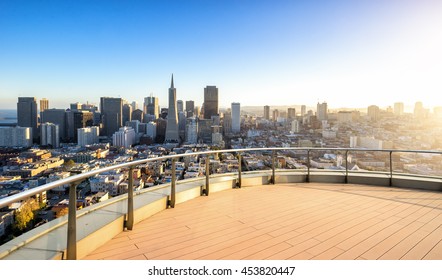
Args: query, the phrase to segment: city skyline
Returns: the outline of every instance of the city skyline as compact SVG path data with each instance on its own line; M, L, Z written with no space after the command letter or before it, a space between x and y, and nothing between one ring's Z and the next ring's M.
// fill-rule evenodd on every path
M50 108L64 108L75 102L99 104L100 97L122 98L140 103L151 94L159 98L160 106L167 107L168 81L172 72L180 79L176 86L179 90L178 100L194 100L196 106L201 106L204 96L204 87L213 85L219 88L220 108L228 108L233 101L250 106L294 104L314 106L318 102L327 102L330 108L343 107L393 106L394 102L404 102L406 106L414 106L415 102L422 101L425 107L442 106L442 86L438 81L442 72L442 37L441 24L442 3L435 1L384 1L377 3L370 1L338 1L313 3L288 1L265 2L261 1L185 2L171 1L158 3L131 1L131 5L122 2L104 3L47 1L43 3L10 1L0 3L0 34L1 42L0 62L0 109L15 109L18 97L48 98Z

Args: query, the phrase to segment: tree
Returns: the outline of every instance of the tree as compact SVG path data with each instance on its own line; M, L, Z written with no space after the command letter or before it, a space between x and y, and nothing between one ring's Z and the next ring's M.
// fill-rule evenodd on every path
M16 211L15 216L15 222L13 227L15 230L22 231L28 228L31 223L34 219L35 216L34 213L35 210L39 209L39 204L34 200L36 199L28 199L28 200L24 202L22 206Z
M75 162L71 159L69 160L68 161L64 163L63 168L65 171L69 171L74 165L75 167Z

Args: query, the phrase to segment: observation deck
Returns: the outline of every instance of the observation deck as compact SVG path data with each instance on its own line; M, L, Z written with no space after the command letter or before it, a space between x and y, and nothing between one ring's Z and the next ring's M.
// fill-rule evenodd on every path
M207 177L177 181L173 177L170 183L133 192L129 179L129 193L78 211L72 206L69 216L56 219L5 244L0 247L0 259L163 259L227 259L231 260L248 259L258 260L271 259L375 260L379 259L398 260L419 260L442 259L442 181L440 177L395 172L394 154L405 153L419 153L439 157L441 152L431 151L411 151L377 150L372 151L386 156L387 170L365 172L348 170L348 153L363 153L369 150L330 149L267 148L202 152L169 156L117 165L106 169L76 175L0 201L0 206L28 197L43 189L48 190L67 183L71 184L71 198L75 200L75 188L78 183L101 172L118 168L131 168L147 161L170 160L174 172L176 159L188 156L208 157L216 153L226 152L235 153L240 161L242 154L257 151L271 151L271 169L251 172L242 172L240 165L237 173L217 174L210 175L209 165L205 165ZM312 168L310 162L314 154L326 152L345 154L345 169L329 170ZM275 164L277 153L288 150L304 151L307 164L307 169L278 169Z

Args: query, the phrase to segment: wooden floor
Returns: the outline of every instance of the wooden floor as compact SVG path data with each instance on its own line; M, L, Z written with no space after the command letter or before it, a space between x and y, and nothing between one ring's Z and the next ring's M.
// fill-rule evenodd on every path
M442 259L442 193L434 192L359 185L308 183L310 184L283 184L241 188L214 193L207 197L200 197L178 205L173 209L167 209L134 226L134 230L123 232L106 244L89 255L84 259L185 259L189 260L202 259L227 259L231 260L248 259L323 259L327 260L336 259L352 260L357 259L413 259Z

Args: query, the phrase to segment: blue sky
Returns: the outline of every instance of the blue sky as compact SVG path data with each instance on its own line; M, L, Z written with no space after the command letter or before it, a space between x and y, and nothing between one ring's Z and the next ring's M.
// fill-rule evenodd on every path
M40 1L0 0L0 108L15 108L18 96L31 96L50 99L50 107L65 108L70 102L98 103L101 96L123 97L129 101L140 102L151 93L159 97L161 105L166 106L170 77L173 72L178 100L194 100L198 106L203 102L203 90L206 85L218 86L221 106L229 106L231 102L239 102L243 105L274 105L305 104L313 107L318 101L327 101L330 107L366 107L373 104L386 107L400 100L410 106L421 100L428 107L442 105L442 18L442 1L396 1L390 0L350 1L156 1Z

